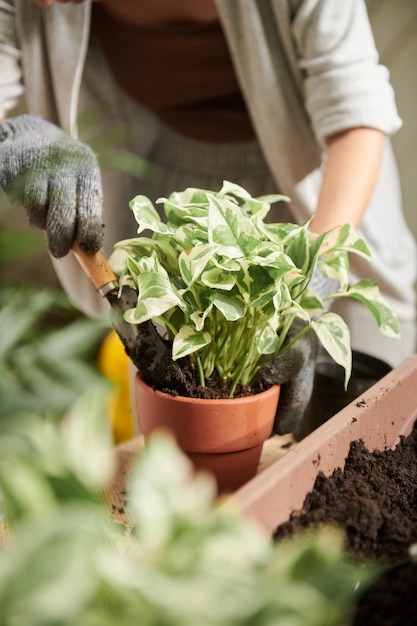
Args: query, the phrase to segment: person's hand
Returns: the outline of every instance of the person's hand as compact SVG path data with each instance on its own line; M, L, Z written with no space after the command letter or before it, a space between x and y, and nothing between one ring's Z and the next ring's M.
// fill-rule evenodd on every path
M59 258L67 255L75 238L83 251L91 255L101 249L103 238L102 213L102 192L100 170L94 153L89 146L71 137L56 126L35 115L22 115L8 120L0 124L0 185L11 202L25 207L30 224L45 230L49 249L53 256Z
M334 293L340 288L340 284L337 280L330 278L324 276L316 266L309 284L309 288L313 290L322 300ZM328 310L333 302L332 298L327 300L324 300L324 307Z
M280 435L294 432L299 426L302 420L313 391L314 376L318 345L318 340L314 331L310 329L290 348L271 360L266 360L261 371L261 379L263 383L268 385L277 384L281 385L280 394L273 432ZM289 331L287 341L291 339L301 331L305 323L297 319Z

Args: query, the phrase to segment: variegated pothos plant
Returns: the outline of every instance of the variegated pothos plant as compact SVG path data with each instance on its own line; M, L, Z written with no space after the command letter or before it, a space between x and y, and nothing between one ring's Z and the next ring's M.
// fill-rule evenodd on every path
M125 319L132 324L141 324L151 319L172 343L173 361L188 356L198 370L201 384L216 371L229 388L232 397L237 384L250 384L255 380L265 358L287 350L306 332L314 332L324 348L336 362L344 367L346 386L351 374L351 350L349 328L340 316L326 309L325 302L308 286L315 270L338 282L338 289L324 299L355 298L370 310L383 334L394 337L400 333L397 318L373 281L363 280L349 286L349 254L371 257L367 244L349 223L341 226L329 245L330 232L318 236L309 229L309 221L301 225L289 223L268 223L266 219L272 203L289 200L285 196L277 195L254 198L243 188L226 180L219 192L190 188L157 200L156 204L162 204L165 220L161 218L150 199L142 195L137 196L129 203L138 224L138 236L146 230L152 234L118 242L110 261L120 280L120 287L127 285L138 293L137 306L125 312ZM290 328L297 318L305 322L300 332L290 341L286 340Z

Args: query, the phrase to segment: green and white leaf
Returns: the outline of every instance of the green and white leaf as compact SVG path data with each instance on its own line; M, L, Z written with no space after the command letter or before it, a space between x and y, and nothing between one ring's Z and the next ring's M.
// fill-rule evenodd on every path
M194 325L184 325L174 338L172 352L173 360L177 360L204 348L206 346L211 343L212 339L209 332L197 330Z
M400 330L398 320L391 307L383 297L374 281L368 280L361 280L346 291L346 295L362 302L369 310L375 319L382 334L395 338L399 338L400 334Z
M231 322L236 321L242 318L245 314L246 308L240 300L226 293L218 292L213 302L214 306L221 312L226 320Z
M172 308L182 304L182 300L172 286L168 278L157 274L153 272L138 275L138 283L139 295L136 307L125 312L124 317L129 323L138 324L159 317Z
M145 230L149 229L155 232L166 233L170 232L170 228L162 221L158 213L149 199L146 196L138 195L130 201L130 205L139 228L137 230L138 234Z
M218 246L214 246L210 244L202 244L191 249L191 250L182 252L179 257L179 267L181 274L186 286L188 287L192 286L195 281L199 279L201 275L210 264L211 266L211 261L217 250Z
M371 253L367 244L352 224L348 223L341 226L338 230L338 234L337 239L333 247L336 249L342 249L348 252L350 252L369 259L371 257Z
M250 219L244 214L239 206L232 202L226 199L218 199L213 194L209 194L209 222L208 231L209 241L215 244L219 244L219 254L233 258L238 258L247 254L255 249L258 243L259 236L257 230L253 225Z
M350 346L350 334L348 326L340 316L332 312L327 312L320 317L317 321L311 321L312 328L320 340L321 344L324 348L337 364L341 365L345 370L345 389L351 376L352 360L352 354Z
M219 289L227 291L231 291L235 287L236 283L236 277L234 273L225 272L223 268L218 266L207 270L203 272L201 278L201 282L206 286L213 289Z

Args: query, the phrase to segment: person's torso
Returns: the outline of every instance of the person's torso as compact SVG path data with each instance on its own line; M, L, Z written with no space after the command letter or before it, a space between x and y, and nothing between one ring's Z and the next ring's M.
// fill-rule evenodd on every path
M106 0L93 4L92 33L103 50L116 80L123 90L134 100L150 109L168 125L178 132L198 140L214 142L242 141L254 138L254 133L238 83L231 58L214 3L210 0L199 2L188 0L173 3L166 0L151 0L132 3L125 0Z

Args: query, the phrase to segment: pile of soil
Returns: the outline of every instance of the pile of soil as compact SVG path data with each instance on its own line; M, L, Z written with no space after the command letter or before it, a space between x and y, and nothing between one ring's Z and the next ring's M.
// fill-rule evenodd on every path
M417 541L417 425L408 438L402 437L395 450L369 452L361 441L353 442L343 471L338 469L329 477L319 474L313 489L308 495L301 510L293 513L289 521L277 528L273 538L280 540L303 530L325 524L332 524L344 530L347 553L360 559L375 559L387 569L361 599L352 622L352 626L409 626L417 624L417 564L408 561L408 547Z

